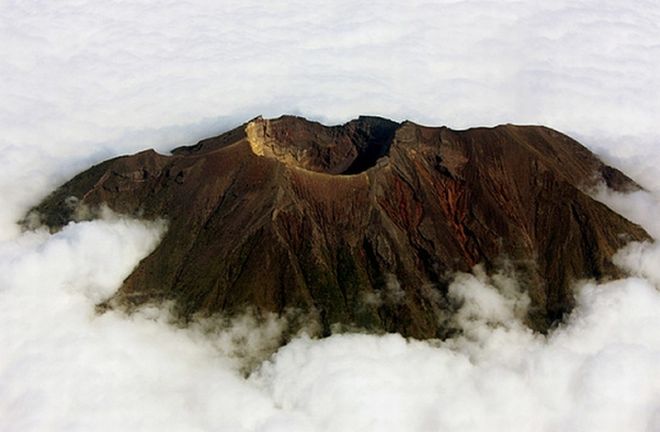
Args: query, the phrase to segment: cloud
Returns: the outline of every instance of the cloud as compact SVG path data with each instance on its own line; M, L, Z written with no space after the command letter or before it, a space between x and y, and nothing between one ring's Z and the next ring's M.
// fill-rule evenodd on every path
M657 331L660 298L656 288L645 281L632 279L603 285L587 284L581 289L576 310L567 323L545 337L531 332L519 323L511 322L494 327L482 326L476 339L461 338L436 345L424 342L407 341L398 335L378 337L357 334L341 335L318 341L300 338L287 345L251 379L267 390L278 406L289 412L303 411L317 430L484 430L656 430L660 417L658 409L659 382L650 378L660 374L660 337ZM456 292L474 293L475 288L481 291L471 304L493 311L492 302L507 302L491 285L474 286L477 279L460 277L451 288Z
M3 353L0 363L0 417L3 430L206 430L219 427L235 430L251 426L261 416L274 410L271 401L243 381L230 357L224 356L203 333L177 328L168 324L167 314L156 308L147 308L130 317L113 311L100 315L95 314L94 305L112 294L137 261L156 246L163 226L114 217L100 221L72 224L53 236L43 232L29 233L1 247L0 335ZM239 331L239 325L232 327L233 332Z
M648 191L625 195L601 191L594 196L659 237L660 89L660 7L655 1L511 1L311 2L202 1L105 3L86 1L0 3L0 163L0 429L9 431L76 430L539 430L660 431L660 314L660 254L655 244L631 244L616 255L616 262L633 274L628 278L603 284L580 281L574 314L547 336L535 334L520 322L528 300L519 292L514 275L474 273L458 275L450 289L463 333L445 342L408 341L397 335L342 334L317 341L300 334L267 361L260 361L286 331L286 319L245 315L233 320L218 318L182 328L172 324L165 305L147 307L130 316L114 311L96 315L94 305L112 294L137 262L154 248L165 226L106 214L103 220L71 224L59 233L22 232L14 222L57 185L89 165L112 156L154 147L162 152L223 131L258 114L297 113L328 122L342 122L363 113L460 128L505 122L546 124L572 134L639 181ZM401 293L393 279L384 297L374 301L397 301ZM242 363L246 360L257 369L246 379Z

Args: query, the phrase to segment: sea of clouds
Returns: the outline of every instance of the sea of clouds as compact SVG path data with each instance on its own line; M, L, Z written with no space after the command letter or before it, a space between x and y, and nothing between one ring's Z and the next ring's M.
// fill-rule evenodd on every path
M21 231L16 223L33 204L75 173L102 159L151 147L164 151L215 134L257 115L299 114L328 123L343 122L363 113L459 128L508 122L545 124L573 135L647 188L625 196L600 189L595 196L660 238L660 5L656 0L508 1L281 1L0 1L0 411L0 431L292 431L403 430L492 431L660 431L660 249L653 244L633 244L618 253L615 261L632 274L627 279L600 284L584 280L576 291L577 309L547 337L532 332L519 321L527 300L508 275L458 274L449 294L463 305L457 317L465 332L446 342L408 341L398 335L343 334L316 341L301 334L246 376L241 359L267 349L286 324L274 317L259 324L248 316L216 328L203 322L184 329L169 324L166 308L146 308L131 316L115 311L97 315L94 305L112 295L137 262L155 247L167 223L136 221L106 211L103 220L72 224L56 234Z

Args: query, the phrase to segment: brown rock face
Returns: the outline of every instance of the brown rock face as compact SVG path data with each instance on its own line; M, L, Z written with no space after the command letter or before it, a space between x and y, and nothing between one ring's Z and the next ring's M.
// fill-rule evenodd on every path
M192 146L175 149L170 157L149 151L105 161L76 176L35 208L50 227L59 228L73 217L72 195L87 205L106 204L118 212L149 218L166 217L170 226L158 248L138 265L111 303L127 305L166 299L173 300L184 318L196 313L237 312L249 306L259 311L283 312L290 308L315 313L327 335L334 324L377 331L395 331L418 338L443 337L449 329L442 320L452 313L445 294L452 274L482 263L492 271L505 262L516 271L532 299L529 325L543 331L572 309L572 283L579 278L605 278L619 275L610 258L627 241L649 239L646 232L581 191L602 180L617 191L639 187L622 173L601 163L592 153L571 138L544 127L510 125L461 131L394 122L376 117L361 117L341 126L328 127L296 117L285 116L271 121L257 118L236 129Z

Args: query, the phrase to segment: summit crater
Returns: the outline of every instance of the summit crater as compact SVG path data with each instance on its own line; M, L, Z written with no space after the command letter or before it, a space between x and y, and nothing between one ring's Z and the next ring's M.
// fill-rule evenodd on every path
M148 218L166 218L170 225L159 246L141 261L106 307L132 307L146 302L172 300L183 319L202 314L235 314L249 308L257 313L299 311L317 320L323 335L338 327L402 333L417 338L443 337L451 333L450 319L454 309L446 294L453 274L481 265L493 272L506 263L531 299L526 323L535 330L546 331L574 307L573 286L577 280L587 278L602 280L622 275L612 261L613 254L629 241L651 239L644 230L583 192L601 182L618 192L640 188L620 171L601 162L593 153L571 138L547 127L506 125L457 131L446 127L430 127L366 116L338 126L325 126L300 117L286 116L275 119L256 118L226 133L172 151L170 156L147 151L99 163L68 181L33 209L50 228L56 230L77 217L76 205L93 207L105 204L116 212Z

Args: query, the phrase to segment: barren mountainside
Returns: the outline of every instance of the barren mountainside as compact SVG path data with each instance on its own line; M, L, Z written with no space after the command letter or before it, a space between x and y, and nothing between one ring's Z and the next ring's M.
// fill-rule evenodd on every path
M601 181L617 191L639 187L619 171L603 164L588 150L568 136L544 127L507 125L458 131L443 127L427 127L408 122L398 123L375 117L361 117L340 126L329 127L297 117L285 116L272 120L257 118L222 135L161 155L151 150L103 162L76 176L35 207L45 223L56 230L75 217L76 207L84 204L93 207L104 203L117 212L148 218L166 217L170 226L158 248L138 265L109 304L129 306L151 301L173 300L182 317L216 312L237 313L249 307L266 312L304 311L316 316L325 335L337 324L374 331L393 331L419 338L447 336L452 308L445 295L453 274L483 263L492 272L505 265L513 269L531 298L528 325L543 332L573 306L572 282L582 278L603 279L620 275L610 257L628 241L649 239L645 231L582 192Z

